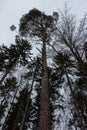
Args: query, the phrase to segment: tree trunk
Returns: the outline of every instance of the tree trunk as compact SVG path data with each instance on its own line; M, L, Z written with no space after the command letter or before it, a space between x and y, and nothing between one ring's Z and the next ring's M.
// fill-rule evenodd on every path
M20 55L19 56L15 58L14 62L12 64L6 71L6 73L5 73L0 81L0 84L2 84L2 83L6 77L10 72L16 63Z
M22 120L21 125L19 129L19 130L23 130L23 125L24 127L25 120L27 113L29 105L30 101L29 103L30 99L30 95L28 95L27 103L26 104L25 109Z
M40 97L40 113L39 126L39 130L50 130L50 103L49 94L48 79L47 68L46 53L46 44L47 43L43 42L42 55L42 83Z
M17 130L19 120L21 113L23 101L25 91L22 96L22 97L19 107L16 117L15 121L14 122L12 130Z
M82 117L79 112L78 103L75 98L73 88L72 90L72 86L68 75L66 71L66 77L68 82L69 88L71 92L72 100L73 98L73 103L75 107L75 112L78 118L77 122L81 125L80 126L81 130L85 130L85 128L83 122Z
M29 110L28 110L30 106L29 105L31 101L30 97L31 95L31 91L32 93L34 83L37 70L38 66L37 62L36 65L36 67L34 72L31 73L34 73L33 77L30 91L28 97L25 108L24 114L21 122L21 126L20 126L19 130L23 130L23 125L24 127L25 120L27 113Z
M12 100L12 102L10 102L11 106L10 104L10 108L6 117L4 122L2 126L2 130L5 130L6 129L5 126L7 120L9 116L9 114L13 106L12 104L13 104L16 97L17 91L18 93L18 87L15 92L14 96ZM5 104L5 103L4 102L4 104Z

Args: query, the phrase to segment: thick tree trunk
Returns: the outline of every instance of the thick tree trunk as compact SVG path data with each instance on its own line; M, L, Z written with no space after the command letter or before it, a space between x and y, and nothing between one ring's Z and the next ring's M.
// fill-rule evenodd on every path
M40 113L39 126L39 130L50 130L50 103L49 94L48 79L47 68L46 53L46 46L45 42L43 42L42 55L42 83L40 97Z

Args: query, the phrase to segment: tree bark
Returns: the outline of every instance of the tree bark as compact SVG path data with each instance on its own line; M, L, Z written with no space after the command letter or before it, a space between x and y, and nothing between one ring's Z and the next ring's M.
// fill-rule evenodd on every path
M39 126L39 130L50 130L50 103L49 94L48 79L47 68L46 53L46 44L47 43L43 42L42 55L42 83L40 97L40 113Z

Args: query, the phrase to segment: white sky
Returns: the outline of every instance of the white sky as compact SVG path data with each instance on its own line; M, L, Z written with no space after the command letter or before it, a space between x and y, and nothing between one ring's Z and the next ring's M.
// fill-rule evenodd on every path
M15 35L16 33L15 32L11 32L9 28L12 24L13 24L18 27L19 21L19 20L22 16L24 14L28 12L29 12L30 9L35 8L36 8L42 11L45 11L45 13L50 14L52 14L53 11L63 10L64 6L64 2L68 2L68 6L71 8L71 12L77 16L78 18L82 18L85 12L86 14L87 12L87 0L0 0L0 46L2 43L6 44L10 45L8 44L14 43Z

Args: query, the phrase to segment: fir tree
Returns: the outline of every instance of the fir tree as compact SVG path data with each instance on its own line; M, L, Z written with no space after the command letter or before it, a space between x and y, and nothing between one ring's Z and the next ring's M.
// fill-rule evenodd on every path
M8 73L9 75L9 73L19 61L20 63L20 64L24 65L28 62L26 58L26 54L27 55L30 57L29 55L31 55L30 50L31 50L31 46L28 42L27 40L21 39L18 37L16 39L16 45L13 45L13 44L8 48L4 46L4 48L3 46L5 56L4 55L3 60L4 58L5 57L5 61L7 62L4 62L5 73L1 79L0 80L0 84L3 82L7 75Z

